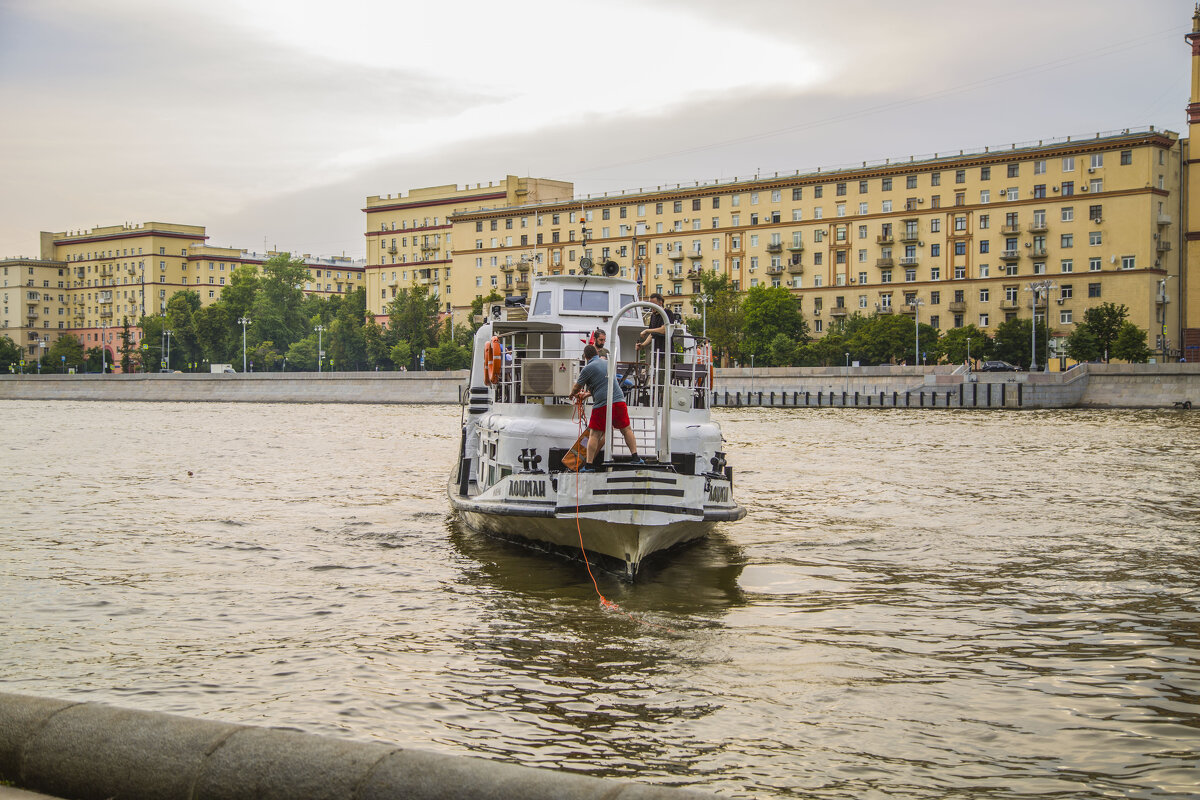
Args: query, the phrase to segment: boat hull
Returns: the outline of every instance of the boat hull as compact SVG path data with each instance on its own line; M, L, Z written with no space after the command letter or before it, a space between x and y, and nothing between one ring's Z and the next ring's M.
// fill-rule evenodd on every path
M622 563L628 576L633 578L642 560L649 555L707 535L718 522L742 518L744 510L732 503L705 503L709 497L728 498L728 480L711 476L687 476L651 469L593 473L570 473L509 476L490 491L472 499L458 495L456 481L450 480L449 498L466 524L477 531L506 538L519 539L602 555Z

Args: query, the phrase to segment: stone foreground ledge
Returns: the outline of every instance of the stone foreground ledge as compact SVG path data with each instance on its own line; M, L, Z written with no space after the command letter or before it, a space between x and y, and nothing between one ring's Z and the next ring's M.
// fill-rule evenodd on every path
M0 778L25 789L77 800L209 800L392 799L419 800L506 798L517 800L681 800L717 797L707 793L630 783L395 747L379 743L362 743L274 728L261 728L109 706L0 693Z

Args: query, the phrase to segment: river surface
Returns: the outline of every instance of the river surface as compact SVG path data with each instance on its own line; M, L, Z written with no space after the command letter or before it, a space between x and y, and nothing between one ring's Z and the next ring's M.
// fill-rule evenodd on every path
M458 407L5 401L0 407L0 689L301 730L653 783L702 787L733 798L1195 797L1200 782L1200 413L1110 411L720 410L737 492L750 514L707 540L649 563L635 585L601 573L599 589L624 611L604 610L582 564L476 535L448 512L444 477L458 446Z

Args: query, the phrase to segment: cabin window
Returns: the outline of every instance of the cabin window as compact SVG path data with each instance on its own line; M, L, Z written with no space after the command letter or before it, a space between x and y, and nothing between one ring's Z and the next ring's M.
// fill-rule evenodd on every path
M631 294L620 294L620 305L623 307L635 301L635 296ZM641 319L640 313L641 309L634 308L624 314L626 318Z
M609 308L609 297L607 291L602 290L564 289L563 294L563 312L607 312Z
M551 311L551 293L546 291L536 293L533 315L535 316L550 315Z

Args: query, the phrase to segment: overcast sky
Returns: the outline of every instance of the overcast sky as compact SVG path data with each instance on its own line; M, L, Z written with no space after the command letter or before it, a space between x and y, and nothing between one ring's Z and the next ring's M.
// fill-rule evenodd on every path
M420 0L0 0L0 256L37 255L38 233L151 220L206 225L213 245L362 257L365 197L433 185L487 182L515 174L574 181L577 195L812 168L1152 125L1185 133L1191 55L1181 36L1192 28L1190 0L929 0L510 0Z

